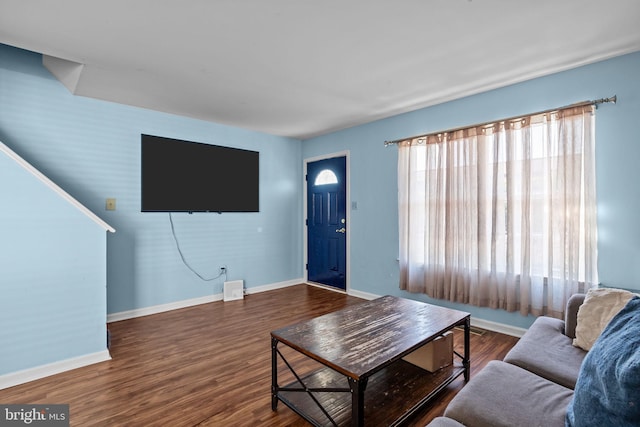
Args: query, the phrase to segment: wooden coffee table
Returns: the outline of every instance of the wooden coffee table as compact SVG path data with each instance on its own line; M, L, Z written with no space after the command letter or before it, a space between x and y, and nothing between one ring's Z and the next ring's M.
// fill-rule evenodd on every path
M276 410L279 400L315 426L365 426L398 425L435 397L437 393L462 374L468 382L470 370L469 340L470 314L421 302L390 296L386 296L271 332L272 366L272 409ZM459 325L464 326L464 350L462 355L454 351L454 364L431 373L403 360L403 357ZM279 344L283 344L318 362L319 369L301 377L279 349ZM294 374L295 381L285 386L278 385L278 370L279 360Z

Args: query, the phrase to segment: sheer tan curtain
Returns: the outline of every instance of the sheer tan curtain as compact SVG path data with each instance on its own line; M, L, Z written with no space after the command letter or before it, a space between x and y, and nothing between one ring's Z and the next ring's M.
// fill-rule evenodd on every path
M535 315L563 316L566 300L573 294L598 285L594 142L594 106L583 106L473 128L404 141L399 144L398 182L399 186L400 287L411 292L421 292L435 298Z

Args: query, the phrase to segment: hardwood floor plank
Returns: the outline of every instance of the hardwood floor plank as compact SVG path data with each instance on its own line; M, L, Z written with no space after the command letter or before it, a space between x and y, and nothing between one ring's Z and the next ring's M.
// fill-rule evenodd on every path
M77 369L0 391L0 403L46 404L69 403L71 426L257 426L296 427L309 425L282 403L275 412L271 410L271 368L270 331L359 303L361 299L307 285L300 285L247 296L244 300L212 303L108 324L112 339L111 351L112 360ZM490 359L501 359L518 339L491 332L471 337L472 378ZM443 391L435 403L416 414L408 424L419 426L442 414L446 405L464 383L458 379ZM313 370L315 365L294 352L287 352L287 357L304 371ZM454 346L462 348L462 332L455 331ZM283 375L280 382L287 381Z

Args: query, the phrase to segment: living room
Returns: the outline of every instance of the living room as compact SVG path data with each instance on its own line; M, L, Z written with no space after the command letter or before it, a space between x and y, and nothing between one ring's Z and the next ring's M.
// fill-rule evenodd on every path
M397 148L383 146L385 141L549 109L582 101L617 95L617 103L600 106L596 113L596 170L598 221L598 269L601 285L637 291L640 224L634 215L640 206L637 165L640 154L634 123L640 115L640 47L637 43L624 51L612 51L597 60L588 58L519 80L502 80L491 89L340 130L306 138L283 136L72 94L43 64L43 53L8 44L9 36L2 32L0 51L0 140L116 230L106 234L106 268L98 266L87 274L104 274L106 311L86 314L92 322L105 323L221 299L224 279L243 280L247 294L265 292L305 282L303 163L307 160L348 152L349 182L349 264L346 294L358 297L393 295L467 311L479 326L518 336L535 321L533 316L441 301L399 290L398 247ZM168 214L140 212L140 134L147 134L260 151L260 212L247 214L174 214L173 221L183 251L195 270L207 277L217 276L221 265L226 267L226 276L205 283L185 267L175 246ZM77 346L74 330L63 330L36 315L59 301L32 297L51 293L49 283L62 283L72 275L59 268L54 259L27 257L16 261L17 244L1 239L0 257L5 273L2 280L3 294L15 296L0 303L3 347L0 351L0 379L47 366L54 372L58 363L105 351L104 330L95 330L89 346ZM66 241L44 235L33 243L60 251L68 250ZM0 219L8 231L14 218L3 208ZM52 292L60 301L81 300L79 295ZM71 325L88 321L83 317L66 319L60 324ZM28 279L13 266L19 264L32 270ZM105 199L116 199L116 210L105 210ZM75 284L84 285L81 275Z

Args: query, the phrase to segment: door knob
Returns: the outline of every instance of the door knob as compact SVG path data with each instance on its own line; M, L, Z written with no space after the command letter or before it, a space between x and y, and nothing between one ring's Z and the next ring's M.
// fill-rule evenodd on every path
M336 232L339 233L346 233L346 229L347 228L343 227L339 229L336 229Z

